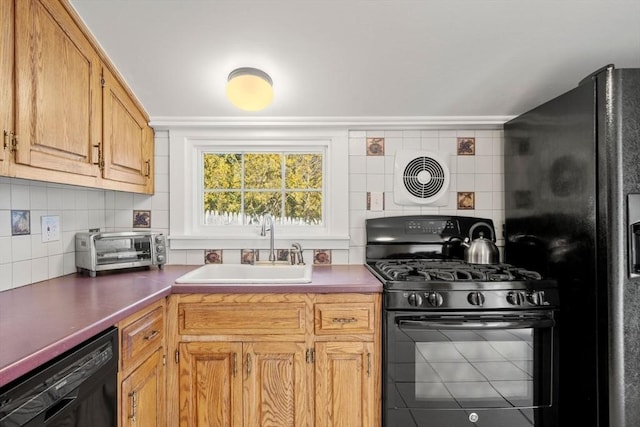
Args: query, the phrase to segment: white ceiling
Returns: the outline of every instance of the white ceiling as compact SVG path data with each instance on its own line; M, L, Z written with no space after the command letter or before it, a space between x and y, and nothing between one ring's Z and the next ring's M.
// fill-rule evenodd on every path
M453 116L515 116L577 85L582 78L610 62L619 68L640 67L640 0L220 0L70 0L154 121L170 118L255 119L337 118L344 120L371 118L433 118ZM231 70L244 66L258 67L272 75L276 100L263 112L249 113L235 109L225 98L226 77Z

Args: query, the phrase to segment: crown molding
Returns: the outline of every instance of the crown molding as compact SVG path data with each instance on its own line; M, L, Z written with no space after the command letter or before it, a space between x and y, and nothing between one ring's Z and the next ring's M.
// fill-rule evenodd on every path
M150 125L157 130L175 128L236 128L245 127L294 128L345 128L353 130L364 129L368 130L405 129L502 129L503 124L516 116L403 116L337 117L253 117L249 118L241 117L203 117L157 116L151 118Z

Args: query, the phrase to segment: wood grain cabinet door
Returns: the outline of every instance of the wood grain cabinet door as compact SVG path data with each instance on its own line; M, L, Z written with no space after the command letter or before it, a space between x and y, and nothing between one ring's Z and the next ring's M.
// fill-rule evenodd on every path
M14 114L13 110L14 100L14 46L13 1L1 1L0 4L0 133L0 176L8 175L9 172L8 159L11 147L11 138L14 131Z
M162 349L158 349L122 382L121 390L120 427L164 427L166 410L164 389L165 375L165 368L163 364Z
M370 342L324 342L316 344L316 360L315 389L316 427L371 427L376 423L375 386L377 367L374 351L374 344Z
M242 343L212 342L181 342L179 346L179 420L180 427L242 427Z
M98 53L73 20L59 0L21 0L15 2L16 117L17 142L15 160L18 164L94 177L99 175L95 148L101 139L101 90L100 83L101 63ZM44 170L39 178L46 180L47 176Z
M309 373L305 359L306 352L304 343L288 342L255 342L244 344L243 367L245 379L244 407L245 417L244 427L299 427L310 426L311 421L310 416L313 406L309 400Z
M103 178L110 180L138 185L142 189L146 188L153 171L152 156L153 134L147 124L145 115L139 110L125 90L112 73L105 67L103 71L103 136L104 142L101 148L104 162Z

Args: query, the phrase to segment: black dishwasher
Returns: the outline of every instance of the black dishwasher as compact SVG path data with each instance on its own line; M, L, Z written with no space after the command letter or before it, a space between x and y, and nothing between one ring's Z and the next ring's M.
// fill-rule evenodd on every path
M0 389L0 427L36 426L59 427L115 427L117 423L117 400L118 336L116 328L110 328L68 351L41 367L8 384Z

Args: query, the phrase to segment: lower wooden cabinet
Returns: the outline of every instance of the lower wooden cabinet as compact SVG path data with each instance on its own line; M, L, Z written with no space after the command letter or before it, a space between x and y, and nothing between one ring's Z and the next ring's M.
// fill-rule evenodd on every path
M176 294L169 298L168 318L169 350L176 353L174 363L169 364L168 390L177 390L176 399L169 399L167 425L187 427L326 427L376 427L380 425L380 294L216 294Z
M242 356L242 344L238 343L212 342L187 342L178 344L179 383L177 400L179 404L180 415L179 426L221 426L238 427L242 426L242 404L243 382L240 365Z
M225 426L240 427L244 425L267 427L276 427L308 425L306 408L308 391L308 368L305 363L305 352L304 343L227 342L190 342L179 344L179 386L180 426Z
M315 410L316 426L330 427L368 427L378 425L377 416L379 409L379 402L376 398L376 392L375 383L377 375L377 353L372 342L324 342L316 344L315 381Z
M121 383L121 391L120 395L121 409L120 426L138 426L152 427L165 426L165 416L166 412L164 390L165 392L165 369L163 361L164 357L162 349L158 349L128 376Z
M166 371L165 314L166 308L165 299L162 300L130 316L118 323L120 340L119 347L119 358L120 368L118 374L119 383L118 422L118 427L166 427Z
M243 344L244 401L244 425L249 426L274 427L295 426L304 426L309 425L308 412L306 407L309 390L309 368L305 359L305 343L283 342L272 343L268 342L250 342Z

